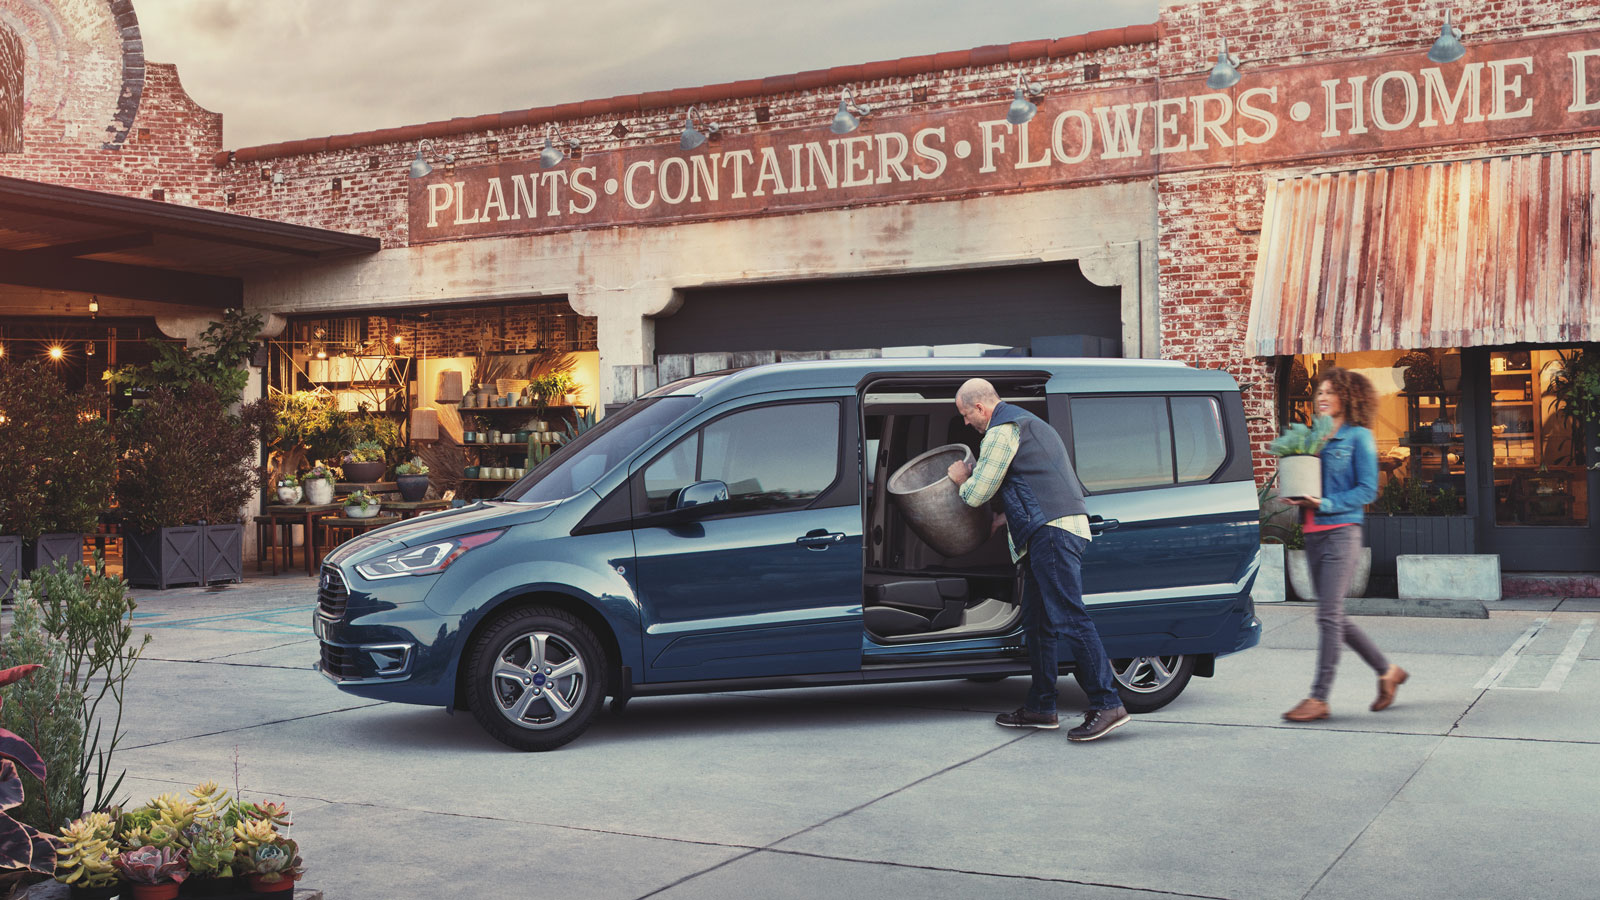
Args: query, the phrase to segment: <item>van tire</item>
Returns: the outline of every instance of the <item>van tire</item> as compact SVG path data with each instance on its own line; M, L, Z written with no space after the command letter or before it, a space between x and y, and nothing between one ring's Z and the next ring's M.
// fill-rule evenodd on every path
M1111 665L1119 694L1126 709L1131 713L1148 713L1161 709L1179 696L1190 682L1195 669L1195 658L1190 655L1176 656L1124 658L1111 659Z
M606 673L610 664L600 642L588 626L565 611L543 607L526 607L504 613L492 621L470 646L467 667L467 705L481 726L498 741L520 751L546 751L556 749L583 734L606 699ZM530 666L536 652L543 652L542 666ZM522 679L514 677L517 672L525 673Z

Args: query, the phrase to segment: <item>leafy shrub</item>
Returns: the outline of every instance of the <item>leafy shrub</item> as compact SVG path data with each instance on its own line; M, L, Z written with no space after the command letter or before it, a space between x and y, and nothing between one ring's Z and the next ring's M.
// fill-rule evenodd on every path
M248 381L249 373L242 366L254 350L254 339L261 329L263 318L258 314L247 314L242 310L226 309L221 322L212 322L199 338L203 349L193 350L180 343L154 338L146 342L156 351L156 358L147 368L124 366L108 373L107 379L115 387L134 387L166 390L181 394L199 385L207 386L231 405L238 402Z
M124 580L105 574L103 560L93 568L64 560L17 583L18 633L22 631L26 604L38 609L40 625L62 657L60 667L48 692L62 697L56 716L70 712L77 720L78 750L74 755L61 748L60 757L74 759L73 771L59 773L47 785L51 798L49 825L79 815L85 809L106 809L122 781L121 773L111 780L111 760L123 736L121 724L126 682L151 637L135 642L130 618L137 605L128 595ZM13 639L0 646L5 660L22 654ZM51 738L46 745L55 746L50 728L67 726L45 722L38 735ZM65 793L65 785L72 785L72 794ZM64 786L59 794L52 785Z
M0 534L18 535L30 541L47 532L94 532L101 510L108 505L115 473L115 450L108 425L96 411L96 399L85 393L72 392L41 362L0 360L0 444L6 452L0 454Z
M255 453L255 435L261 431L272 413L264 400L245 405L237 415L230 413L215 390L206 384L197 384L181 394L160 387L152 392L149 402L123 419L122 436L126 449L118 480L118 496L125 523L135 532L150 533L157 529L204 521L213 524L240 522L242 509L252 496L258 476L251 460Z
M84 699L67 668L69 652L65 643L45 629L43 610L35 597L33 585L24 580L19 588L12 628L0 648L0 669L29 664L40 666L33 677L11 687L8 701L0 709L0 725L26 739L44 759L50 776L43 782L22 772L26 798L11 816L41 830L53 830L59 823L81 814L83 798L82 770L84 723Z
M1422 516L1457 515L1462 514L1462 497L1454 488L1443 488L1435 487L1415 478L1392 478L1381 488L1377 497L1369 507L1372 512L1381 514Z

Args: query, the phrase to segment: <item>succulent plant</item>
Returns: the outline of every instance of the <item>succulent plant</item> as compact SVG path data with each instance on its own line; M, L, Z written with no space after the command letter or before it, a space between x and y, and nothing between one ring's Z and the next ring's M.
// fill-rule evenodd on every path
M291 839L279 837L275 842L262 844L252 850L250 856L249 870L259 876L262 882L275 883L284 879L298 880L303 873L302 861L298 854L297 843Z
M216 781L206 781L189 790L189 794L195 798L196 814L197 820L208 820L222 816L229 805L228 792L217 785Z
M137 849L126 851L116 858L115 865L127 881L144 884L180 883L188 877L187 856L184 851L166 847L144 846Z
M233 865L237 852L229 827L219 817L205 820L191 827L187 835L189 848L188 867L193 874L221 878L233 877L234 872Z
M395 471L396 475L425 475L429 473L429 469L425 462L419 457L414 457L409 461L400 463L396 466Z
M96 812L74 821L61 829L62 846L58 852L56 878L64 883L81 887L104 887L116 883L119 877L114 864L116 853L112 845L115 829L108 813Z

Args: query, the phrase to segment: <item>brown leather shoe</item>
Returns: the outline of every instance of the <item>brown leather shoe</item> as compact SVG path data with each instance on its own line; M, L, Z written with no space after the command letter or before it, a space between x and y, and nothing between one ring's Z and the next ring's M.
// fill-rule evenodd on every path
M1391 706L1395 698L1397 687L1408 679L1408 673L1397 665L1391 664L1388 668L1378 679L1378 695L1370 707L1371 711L1381 711Z
M1282 715L1285 720L1296 722L1306 722L1329 718L1329 705L1324 701L1313 698L1305 698L1296 707Z

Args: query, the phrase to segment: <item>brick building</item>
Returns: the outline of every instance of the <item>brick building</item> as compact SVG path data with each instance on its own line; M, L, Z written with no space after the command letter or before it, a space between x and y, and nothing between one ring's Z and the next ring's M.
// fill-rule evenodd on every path
M552 348L583 354L587 402L620 402L655 379L706 367L794 355L981 345L1167 357L1230 371L1245 385L1259 473L1271 472L1264 443L1309 410L1308 378L1330 362L1366 371L1379 385L1385 509L1413 511L1403 535L1372 527L1379 567L1399 548L1499 553L1507 570L1591 569L1600 546L1592 443L1563 411L1561 372L1600 328L1591 160L1600 122L1600 2L1489 3L1463 12L1465 57L1437 64L1426 57L1445 20L1442 2L1163 2L1152 25L267 145L224 150L218 117L189 102L170 67L143 64L130 0L0 1L0 73L20 45L25 103L19 150L4 127L18 115L0 92L0 175L302 226L308 235L361 235L382 242L376 252L311 253L227 270L246 306L266 312L284 364L265 373L352 383L315 358L337 344L359 356L411 343L399 393L408 405L439 408L447 440L466 430L434 396L443 361ZM41 60L38 15L54 6L108 26L57 51L96 61L67 78ZM0 286L4 328L42 312L83 317L80 291ZM102 292L102 304L178 335L204 319L200 307ZM1223 40L1240 59L1238 83L1217 90L1205 84ZM1038 112L1025 126L1005 122L1020 72ZM854 131L829 130L840 105L871 108Z

